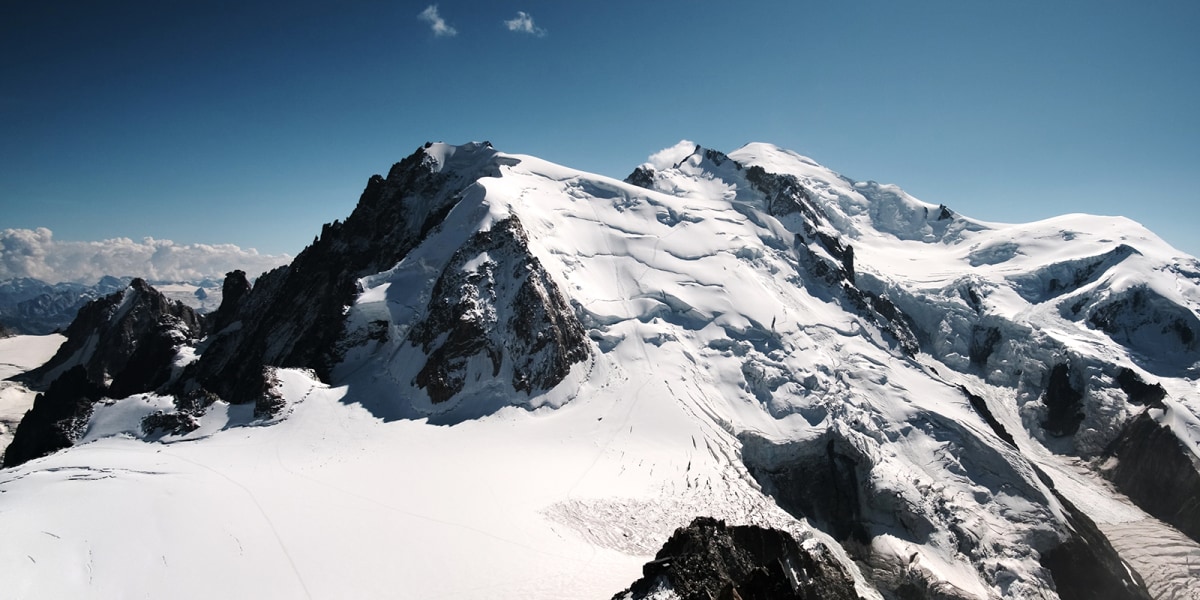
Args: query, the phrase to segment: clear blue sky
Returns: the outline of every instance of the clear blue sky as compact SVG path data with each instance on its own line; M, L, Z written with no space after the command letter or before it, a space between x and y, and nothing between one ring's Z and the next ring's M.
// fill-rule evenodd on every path
M795 150L853 178L895 183L920 198L984 220L1027 221L1069 212L1121 214L1140 221L1189 254L1200 254L1200 188L1193 181L1200 164L1200 1L869 1L687 2L439 1L436 11L456 35L436 35L429 19L418 18L430 2L149 0L106 2L6 2L0 10L0 229L50 227L60 241L152 236L184 243L232 243L270 253L297 253L324 223L348 215L367 180L427 141L491 140L501 150L536 155L574 167L622 178L649 155L684 138L728 152L749 141L767 141ZM504 24L522 10L533 18L534 32L510 31Z

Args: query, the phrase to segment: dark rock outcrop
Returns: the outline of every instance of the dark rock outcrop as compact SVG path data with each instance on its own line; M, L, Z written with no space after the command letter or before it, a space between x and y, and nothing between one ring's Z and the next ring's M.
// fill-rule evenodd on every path
M16 378L34 389L45 389L60 372L78 365L84 367L89 383L105 388L107 397L117 398L154 390L167 383L172 374L173 360L179 346L197 337L201 331L200 318L192 308L168 299L141 279L134 279L126 289L86 304L66 331L67 340L47 363Z
M16 429L12 441L4 454L3 467L12 467L70 446L76 442L85 430L95 402L103 398L105 394L103 387L92 383L84 365L76 365L57 378L44 393L38 394L31 409L27 412Z
M827 217L820 205L814 202L811 196L794 175L771 173L756 165L745 169L746 179L752 187L764 195L764 207L769 214L778 217L800 212L807 224L814 226L827 221Z
M1200 542L1200 458L1196 457L1180 441L1169 427L1162 426L1152 418L1148 412L1144 411L1126 425L1107 453L1111 459L1102 471L1117 487L1146 512L1175 527L1194 540Z
M1003 337L999 328L995 327L985 327L977 325L972 328L972 334L968 352L968 357L971 364L980 367L984 367ZM968 290L973 294L973 290Z
M222 299L219 308L205 320L205 333L210 334L219 332L231 325L246 297L250 292L252 287L246 276L245 272L241 270L235 270L227 273L222 285Z
M170 383L174 370L174 360L181 345L195 340L201 331L200 318L190 307L168 299L141 279L134 279L126 289L87 304L66 332L67 338L56 354L44 365L15 378L35 389L45 389L36 397L34 406L22 419L5 459L5 466L12 466L74 444L85 428L92 412L92 403L103 398L123 398L133 394L155 391Z
M493 225L491 230L478 232L454 254L434 286L427 317L413 329L409 339L421 346L428 357L425 365L417 375L415 383L426 390L434 403L444 402L463 389L468 359L481 353L491 362L493 377L498 375L504 362L509 362L513 373L511 383L514 390L529 392L551 388L564 378L572 365L590 356L590 346L584 328L552 279L529 250L527 235L518 219L511 217Z
M631 174L625 178L624 182L646 189L654 190L654 170L644 166L638 166Z
M1035 472L1059 502L1065 512L1068 530L1064 540L1058 545L1042 553L1040 564L1051 573L1057 593L1062 600L1150 600L1150 595L1143 581L1130 566L1123 561L1104 535L1090 518L1059 493L1054 487L1053 481L1042 471L1035 466Z
M1121 389L1126 393L1130 403L1140 406L1148 406L1156 408L1163 408L1162 400L1166 397L1166 390L1158 383L1152 384L1146 383L1134 370L1127 368L1122 368L1118 374L1116 380Z
M391 268L436 228L478 178L499 175L497 153L486 143L458 147L455 158L465 157L463 168L444 169L437 156L429 153L430 143L392 167L386 178L378 175L371 177L353 213L344 221L324 225L321 234L289 264L261 276L253 287L229 311L219 310L223 323L241 322L241 326L215 332L205 351L189 373L189 386L200 387L232 403L255 403L259 416L272 414L279 406L266 381L271 367L311 369L327 382L332 366L338 362L344 349L337 347L344 330L345 309L358 293L357 280L362 276Z
M1041 423L1042 428L1049 434L1056 437L1066 437L1076 433L1084 418L1082 400L1084 395L1072 384L1070 366L1066 363L1059 363L1052 368L1042 400L1047 408L1046 417Z
M959 386L960 391L967 397L970 404L977 414L979 414L998 437L1011 447L1017 448L1015 440L1007 430L995 417L988 406L984 398L972 392L964 386Z
M1138 285L1094 304L1088 313L1087 322L1092 326L1105 332L1115 341L1147 357L1153 357L1153 362L1142 366L1153 372L1166 366L1165 372L1171 372L1180 366L1193 364L1200 355L1200 319L1188 308L1177 304L1145 285Z
M827 432L817 440L778 445L756 436L743 436L743 458L751 474L784 510L800 518L806 518L840 541L852 540L861 544L869 542L871 535L864 526L862 489L871 466L869 459L835 433Z
M698 517L687 528L678 528L652 561L643 567L643 576L627 590L614 596L614 600L641 600L665 585L683 600L854 600L858 598L852 579L836 559L823 548L813 551L806 550L790 535L783 531L752 526L727 526L724 522L707 517Z

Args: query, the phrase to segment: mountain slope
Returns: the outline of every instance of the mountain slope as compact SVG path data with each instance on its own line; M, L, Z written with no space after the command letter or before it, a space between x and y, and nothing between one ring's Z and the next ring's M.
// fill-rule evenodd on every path
M673 530L701 516L778 529L838 559L864 597L1138 597L1187 592L1187 554L1200 547L1184 536L1167 557L1129 551L1128 536L1167 527L1101 480L1100 464L1135 501L1146 482L1123 474L1172 452L1194 463L1200 431L1191 380L1196 377L1200 265L1129 221L1077 215L1026 225L982 223L913 199L894 186L850 181L797 154L755 143L727 155L687 144L660 153L622 182L478 145L430 144L369 183L353 215L328 227L291 265L270 273L208 318L216 326L192 347L198 356L174 384L95 405L76 447L4 472L1 521L17 542L0 552L0 570L31 597L150 589L170 583L201 597L247 590L270 597L386 596L398 588L411 597L607 597L628 586ZM189 431L146 428L146 417L186 410L197 419ZM82 510L66 500L69 485L86 485L97 501ZM177 564L199 565L225 576L201 580ZM1194 512L1166 514L1186 533ZM181 400L203 390L203 412ZM1176 444L1135 443L1162 433Z
M0 327L6 326L16 333L31 335L44 335L66 329L84 305L91 301L126 288L132 277L119 278L107 275L100 278L94 286L68 282L52 284L31 278L17 278L0 281ZM207 279L199 282L153 282L155 287L170 298L187 304L199 312L204 312L220 303L220 290L213 281Z

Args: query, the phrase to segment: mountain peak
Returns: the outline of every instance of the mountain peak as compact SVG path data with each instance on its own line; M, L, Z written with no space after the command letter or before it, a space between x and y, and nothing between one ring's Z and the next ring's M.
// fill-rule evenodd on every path
M653 155L623 182L478 144L427 144L368 182L352 214L327 226L293 262L250 282L231 272L225 302L202 331L175 350L171 383L122 398L88 387L74 370L40 410L82 445L19 467L40 475L0 481L0 499L35 498L91 460L120 466L122 498L161 498L179 478L203 485L205 508L214 496L226 500L216 512L188 504L153 504L157 523L201 523L199 530L164 536L97 517L104 508L63 502L70 514L0 509L0 527L60 572L78 568L79 549L47 546L44 532L71 518L98 524L89 541L135 538L152 550L139 564L164 586L176 572L153 566L197 536L212 544L193 560L220 573L242 567L241 540L216 524L236 521L261 534L245 552L274 552L239 583L295 581L341 596L347 581L390 590L379 574L402 564L411 594L596 597L633 585L630 597L737 597L759 589L798 588L796 564L817 564L839 591L863 597L1144 597L1188 590L1200 486L1195 379L1200 370L1200 272L1151 235L1115 218L1072 216L1030 224L983 223L885 184L852 181L794 152L754 143L727 154L685 141ZM1145 538L1171 540L1171 556L1149 556ZM226 596L223 580L204 583L206 596ZM273 425L234 432L228 428L248 422ZM487 574L462 567L487 563ZM494 572L510 575L498 589Z

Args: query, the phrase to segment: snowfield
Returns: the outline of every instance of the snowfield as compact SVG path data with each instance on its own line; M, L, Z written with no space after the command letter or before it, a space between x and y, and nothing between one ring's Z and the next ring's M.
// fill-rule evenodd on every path
M500 176L480 178L418 246L393 268L361 278L357 301L347 308L347 339L356 340L326 385L302 369L276 372L286 409L270 420L255 420L252 406L214 403L195 432L147 438L139 426L144 416L173 408L170 398L145 393L99 405L77 446L0 473L0 579L8 597L507 598L608 598L631 584L673 530L701 515L785 529L807 544L827 546L847 565L865 598L882 598L903 581L938 582L941 591L969 598L1055 598L1054 579L1040 559L1065 536L1067 511L1057 494L1088 515L1157 598L1200 598L1200 544L1137 508L1091 468L1139 411L1113 383L1121 368L1166 388L1166 405L1152 413L1196 452L1200 437L1195 379L1200 373L1200 328L1200 265L1128 219L1074 215L1021 225L979 222L912 198L895 186L849 180L802 156L765 144L750 144L726 156L684 142L650 157L646 188L479 145L433 145L425 151L441 170L465 172L494 164ZM585 327L592 353L551 390L516 391L514 359L471 358L463 391L439 403L415 382L427 355L410 336L426 315L438 276L448 264L505 291L505 249L461 255L469 238L515 218L527 234L529 247ZM844 547L828 533L782 509L776 489L788 466L835 451L854 460L868 495L858 500L869 541ZM1059 363L1086 398L1069 434L1047 432L1055 415L1042 394ZM49 357L51 339L0 340L0 361L27 370ZM762 172L802 186L808 198L785 211L755 183ZM488 319L507 323L512 304L479 301ZM986 419L963 390L976 394L991 413Z
M26 411L31 407L36 394L24 386L7 380L8 378L43 364L53 356L65 339L63 335L51 334L43 336L15 336L8 338L0 338L0 456L12 438L12 434Z

